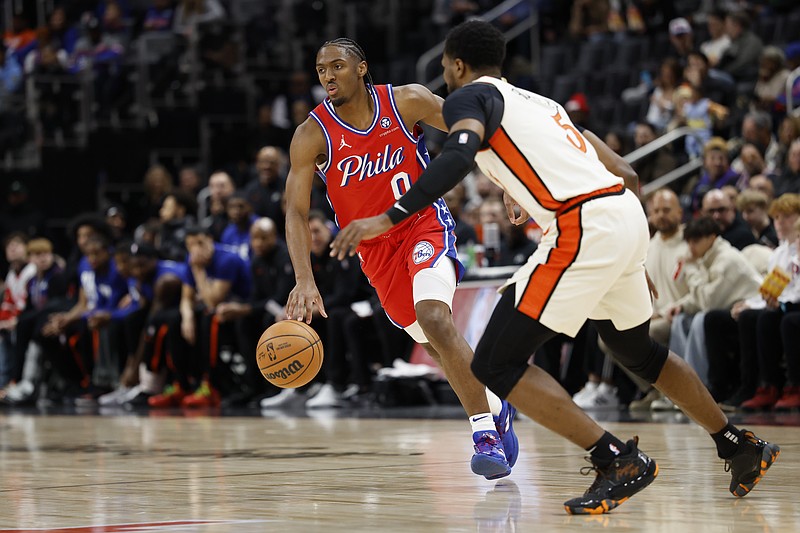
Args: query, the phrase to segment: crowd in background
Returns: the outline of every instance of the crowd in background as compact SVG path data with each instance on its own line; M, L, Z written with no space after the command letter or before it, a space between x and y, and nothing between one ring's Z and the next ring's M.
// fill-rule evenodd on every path
M300 400L313 409L371 400L379 370L409 358L412 342L389 322L355 259L330 259L326 248L337 230L322 180L315 180L311 201L312 266L330 318L311 322L325 345L325 365L316 383L291 394L279 393L262 378L253 355L262 330L284 317L284 304L295 282L284 234L284 193L291 131L324 96L313 88L308 70L293 72L285 90L262 100L243 144L216 158L215 167L150 165L128 201L105 201L98 211L75 214L66 232L70 246L62 246L24 180L11 180L0 221L7 267L0 324L0 404L12 406L57 402L160 408L259 405L272 408ZM662 36L665 46L628 71L639 83L619 89L612 128L599 113L604 100L587 85L560 100L574 122L598 133L622 156L684 125L695 130L633 163L643 187L688 162L701 161L700 169L642 197L653 235L647 269L659 293L651 323L651 335L687 359L723 407L749 410L800 408L800 223L800 117L787 113L786 80L800 64L800 41L772 42L762 30L766 21L800 14L789 2L676 2L577 0L570 2L536 2L544 48L623 50L625 42L649 34ZM19 91L24 76L45 69L75 72L91 67L98 114L113 114L124 108L128 91L119 64L130 44L146 32L170 31L188 38L202 23L227 20L231 6L219 0L157 0L139 10L120 0L57 2L44 27L33 31L21 14L6 34L1 58L0 119L4 111L2 95ZM533 220L519 227L509 223L500 190L476 169L444 197L455 219L459 257L469 269L523 264L535 249L543 231ZM619 370L589 324L573 339L557 337L531 358L563 382L584 408L674 409L656 390ZM532 74L530 50L518 43L510 48L509 77L522 85L552 96L552 81ZM441 32L464 17L487 10L494 2L434 2ZM224 70L233 56L229 40L206 36L204 61ZM73 119L52 100L44 128L60 129ZM507 24L530 13L530 5L497 23ZM800 80L793 85L795 103L800 99ZM430 132L432 156L440 138ZM170 58L180 72L180 54Z

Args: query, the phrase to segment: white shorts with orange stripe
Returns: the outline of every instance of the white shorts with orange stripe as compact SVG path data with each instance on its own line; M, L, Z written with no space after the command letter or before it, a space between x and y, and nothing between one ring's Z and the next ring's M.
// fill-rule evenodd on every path
M652 316L652 304L645 274L645 262L649 240L648 224L640 202L632 192L626 190L624 194L596 198L580 204L559 215L548 227L539 246L526 263L506 283L501 290L513 285L517 309L557 332L575 336L587 318L612 321L617 329L624 330L640 325Z

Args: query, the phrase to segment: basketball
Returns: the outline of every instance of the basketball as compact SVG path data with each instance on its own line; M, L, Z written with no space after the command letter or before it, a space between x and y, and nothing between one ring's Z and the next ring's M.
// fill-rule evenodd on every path
M310 382L319 372L323 359L323 349L321 341L317 334L310 326L303 322L292 320L284 320L274 324L264 331L258 342L256 356L258 366L263 376L271 383L282 388L297 388Z

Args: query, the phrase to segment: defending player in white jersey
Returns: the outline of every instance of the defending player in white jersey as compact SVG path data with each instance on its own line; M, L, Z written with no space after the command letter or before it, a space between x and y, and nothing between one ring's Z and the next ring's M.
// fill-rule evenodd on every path
M729 423L695 373L682 359L648 337L651 303L644 266L649 236L646 219L636 194L623 186L623 175L635 191L635 173L596 136L575 126L558 103L511 85L500 79L506 44L501 33L485 21L468 21L451 30L446 41L442 63L449 92L442 112L450 132L440 156L431 163L413 187L384 214L354 221L340 232L332 246L332 255L343 256L362 240L384 232L451 188L467 174L474 162L514 200L508 199L509 215L516 224L526 221L527 213L513 214L515 202L545 229L543 241L528 262L508 281L475 353L472 369L478 378L500 397L508 399L529 417L588 451L597 477L584 495L564 502L570 514L607 513L650 484L659 472L655 462L639 450L636 436L626 443L604 430L573 403L566 391L544 370L527 364L531 353L558 333L574 335L586 319L592 320L601 337L624 366L659 389L710 434L732 474L730 491L740 498L749 492L777 457L780 449Z

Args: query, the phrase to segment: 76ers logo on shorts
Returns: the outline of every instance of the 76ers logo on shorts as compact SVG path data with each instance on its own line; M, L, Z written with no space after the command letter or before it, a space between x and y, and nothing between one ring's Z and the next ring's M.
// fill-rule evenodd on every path
M418 264L422 263L433 257L434 253L434 248L432 244L426 241L420 241L415 245L412 255L413 263Z
M385 129L387 129L392 125L391 121L389 117L385 116L381 118L380 123L381 127Z

